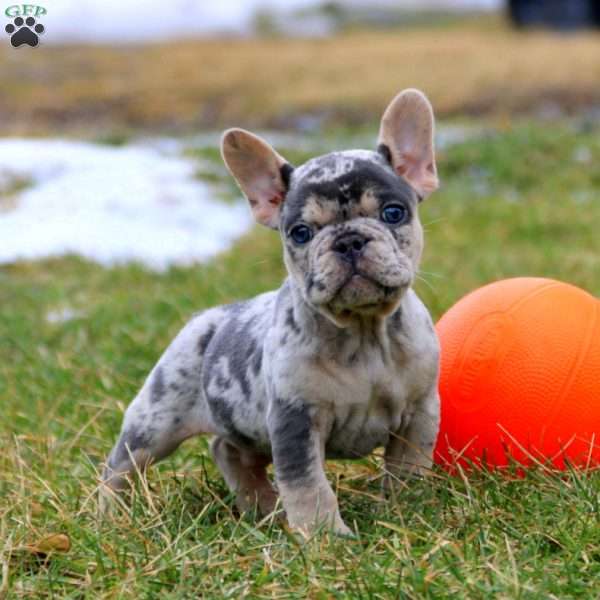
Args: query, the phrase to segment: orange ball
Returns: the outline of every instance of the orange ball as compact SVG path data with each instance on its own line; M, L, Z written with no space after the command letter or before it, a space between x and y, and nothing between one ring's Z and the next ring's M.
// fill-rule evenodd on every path
M492 283L469 294L450 309L436 325L441 344L440 394L441 398L441 425L435 454L437 462L450 467L456 462L466 465L474 463L489 467L503 467L513 459L526 466L540 462L564 469L566 462L580 466L600 465L600 301L581 289L562 282L539 278L515 278Z

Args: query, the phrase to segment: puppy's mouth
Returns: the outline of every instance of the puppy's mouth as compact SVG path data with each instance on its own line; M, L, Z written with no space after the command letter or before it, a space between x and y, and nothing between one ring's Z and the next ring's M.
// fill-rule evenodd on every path
M328 308L334 313L357 313L367 315L387 312L390 306L396 304L403 290L407 286L402 285L392 286L386 285L378 281L373 277L355 268L342 282L332 299L328 304Z

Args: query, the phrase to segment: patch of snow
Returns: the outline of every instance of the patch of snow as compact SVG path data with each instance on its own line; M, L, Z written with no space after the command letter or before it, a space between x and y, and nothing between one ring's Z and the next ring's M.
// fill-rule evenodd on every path
M53 324L58 324L62 323L67 322L75 318L79 318L83 316L83 312L74 309L69 307L65 307L58 309L49 311L46 315L46 322Z
M0 139L0 180L7 175L32 180L32 186L19 193L14 210L0 213L0 263L8 263L20 259L36 259L73 253L108 266L136 260L155 270L163 270L172 265L187 265L207 259L224 250L252 224L249 208L242 202L231 205L212 199L210 186L194 178L195 162L154 148L137 145L113 147L63 140L38 140Z

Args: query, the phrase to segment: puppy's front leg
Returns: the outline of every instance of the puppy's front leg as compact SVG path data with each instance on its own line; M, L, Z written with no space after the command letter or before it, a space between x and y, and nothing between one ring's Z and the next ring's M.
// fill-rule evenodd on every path
M289 399L275 398L270 405L267 421L271 443L276 480L289 525L304 532L309 532L322 525L332 528L335 533L342 535L352 535L351 531L341 519L336 497L326 478L324 470L324 440L309 406L301 399Z
M408 423L393 434L385 450L385 464L387 472L386 487L391 490L399 480L407 477L425 475L432 465L433 451L439 428L439 397L437 385L417 404L416 409Z

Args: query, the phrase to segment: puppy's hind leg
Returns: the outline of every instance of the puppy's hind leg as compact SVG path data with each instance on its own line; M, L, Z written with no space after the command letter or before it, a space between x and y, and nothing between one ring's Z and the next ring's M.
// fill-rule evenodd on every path
M121 491L127 487L127 476L138 470L144 471L149 464L157 462L171 454L186 439L196 434L212 432L212 426L206 414L206 404L198 387L186 387L181 378L176 379L177 369L161 361L152 372L141 390L126 411L119 439L110 454L102 476L101 496L105 507L110 491Z
M214 460L222 474L230 490L236 494L236 505L241 512L255 509L257 505L262 515L269 515L276 507L277 495L269 480L266 469L271 459L257 454L249 450L238 448L226 439L222 437L215 437L211 444L211 451Z

